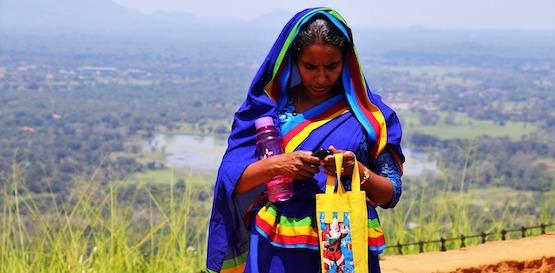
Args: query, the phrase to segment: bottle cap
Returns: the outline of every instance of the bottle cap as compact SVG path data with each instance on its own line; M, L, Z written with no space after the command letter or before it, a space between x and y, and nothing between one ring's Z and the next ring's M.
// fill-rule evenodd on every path
M268 126L275 126L274 122L272 117L268 116L264 117L262 117L255 120L255 128L257 129Z

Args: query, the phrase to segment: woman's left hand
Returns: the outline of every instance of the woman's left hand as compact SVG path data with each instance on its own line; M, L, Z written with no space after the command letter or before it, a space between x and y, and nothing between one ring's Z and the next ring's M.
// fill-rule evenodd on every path
M341 176L351 176L354 167L356 156L352 151L339 150L332 146L330 146L328 150L334 154L339 153L343 153L343 164L341 172ZM328 175L335 176L336 172L335 159L333 155L329 155L324 158L321 163L324 172Z

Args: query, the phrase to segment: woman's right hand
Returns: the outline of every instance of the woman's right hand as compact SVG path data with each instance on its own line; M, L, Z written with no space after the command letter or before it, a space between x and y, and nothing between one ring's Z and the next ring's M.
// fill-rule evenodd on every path
M308 151L294 151L296 152L286 153L274 156L267 159L272 172L276 175L281 175L295 179L301 180L313 178L314 174L319 172L319 167L320 161L318 157L312 156L312 153Z

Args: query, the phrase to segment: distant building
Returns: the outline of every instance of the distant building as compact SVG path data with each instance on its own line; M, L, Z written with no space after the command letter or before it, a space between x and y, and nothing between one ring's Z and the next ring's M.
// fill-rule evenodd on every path
M400 102L390 102L389 104L391 108L397 111L407 111L411 109L411 104L408 102L402 102L398 101Z
M17 129L20 131L32 133L36 132L34 131L36 130L32 127L28 126L22 126Z
M58 113L52 113L51 116L52 119L57 120L61 119L62 117L62 115Z

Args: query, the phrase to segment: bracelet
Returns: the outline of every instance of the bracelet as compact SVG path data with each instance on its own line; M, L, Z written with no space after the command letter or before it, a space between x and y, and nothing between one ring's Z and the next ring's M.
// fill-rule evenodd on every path
M360 185L362 185L367 181L368 181L370 177L370 172L371 172L365 165L364 169L363 176L361 179Z

